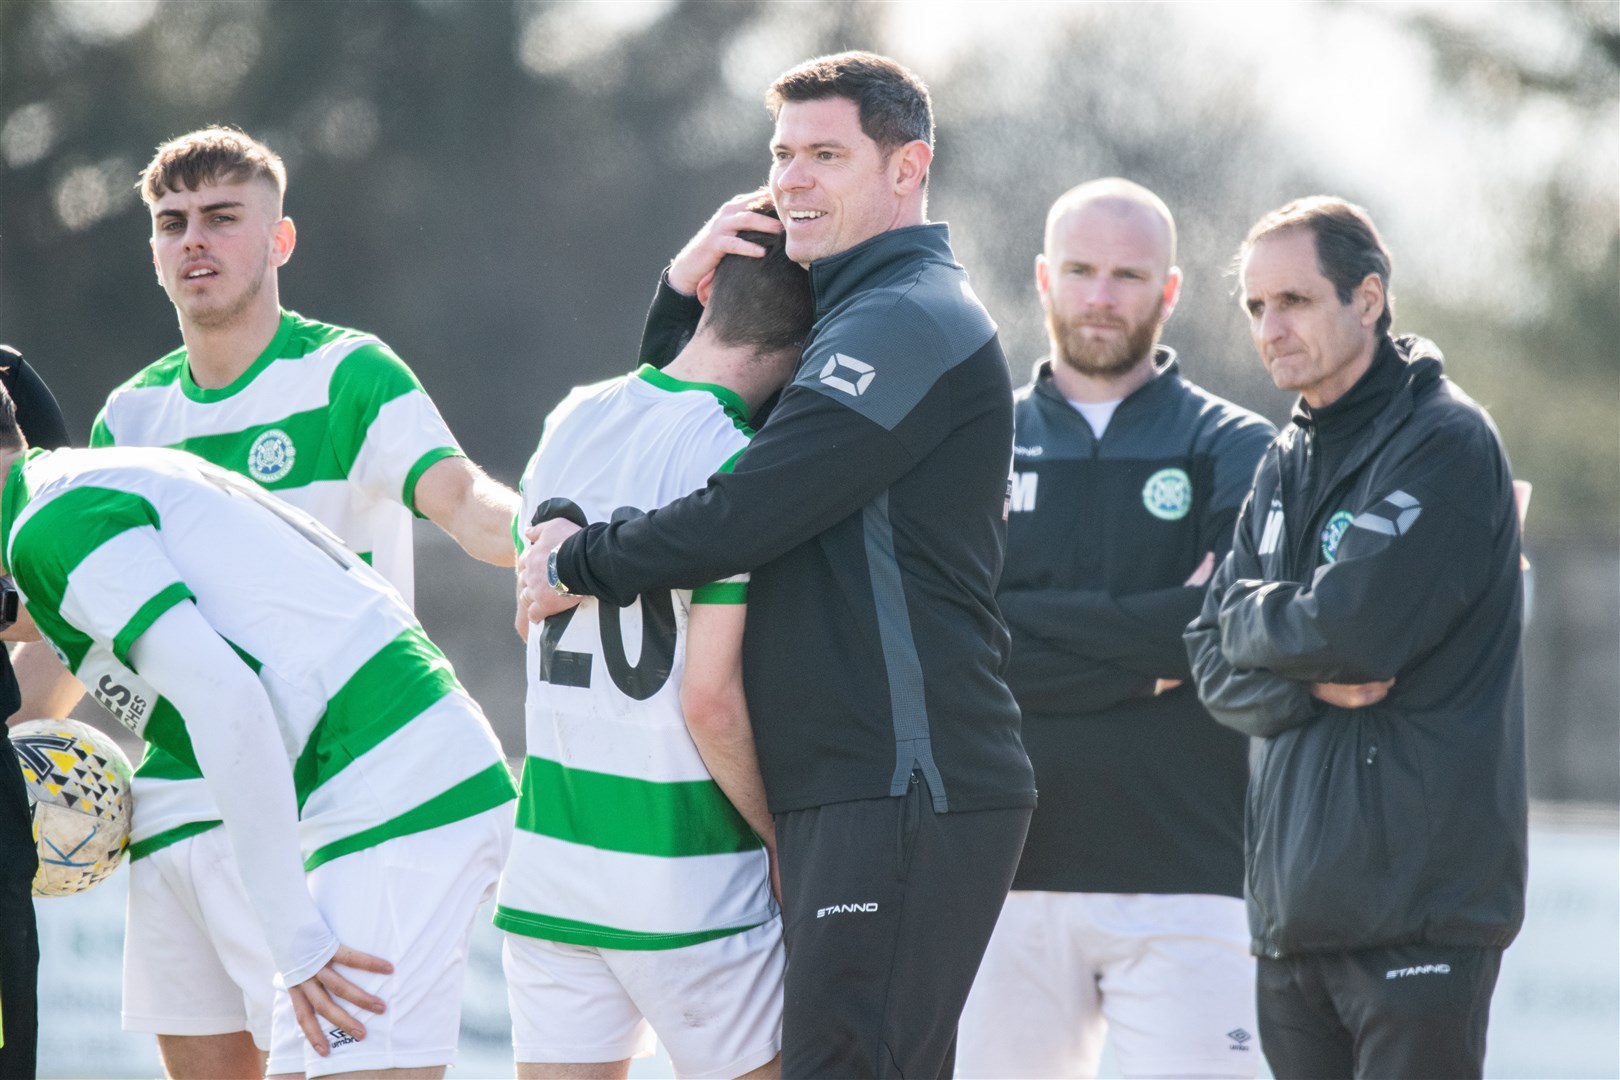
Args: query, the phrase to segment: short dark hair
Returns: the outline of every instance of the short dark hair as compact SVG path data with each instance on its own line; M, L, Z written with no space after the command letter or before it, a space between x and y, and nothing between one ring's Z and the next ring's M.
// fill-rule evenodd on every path
M933 145L934 127L930 96L927 87L914 73L891 59L870 52L852 51L810 59L780 75L766 92L765 105L774 121L785 103L814 101L835 97L847 98L857 104L861 130L886 154L904 144L918 139Z
M1332 283L1341 304L1348 304L1356 287L1370 274L1376 274L1384 284L1384 307L1375 329L1379 336L1387 333L1392 322L1394 301L1390 288L1392 265L1391 256L1368 212L1363 208L1338 197L1318 195L1294 200L1265 215L1251 228L1240 249L1239 260L1247 256L1258 241L1272 234L1296 228L1308 229L1315 239L1319 272Z
M722 345L750 348L763 355L800 350L814 320L814 305L808 270L787 258L784 234L744 231L737 235L766 249L764 257L726 255L715 269L705 314L708 328ZM750 210L773 217L778 215L768 199L751 204Z
M234 128L214 125L174 138L158 147L152 159L142 171L136 185L147 205L153 205L168 192L195 191L204 183L262 180L276 189L278 201L284 197L287 183L285 166L280 156L263 143Z
M0 453L14 453L26 450L28 445L17 421L14 402L4 384L0 381Z

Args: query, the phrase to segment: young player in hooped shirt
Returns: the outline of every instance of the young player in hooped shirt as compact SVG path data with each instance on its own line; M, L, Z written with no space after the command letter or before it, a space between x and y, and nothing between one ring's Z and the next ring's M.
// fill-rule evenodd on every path
M495 922L508 932L505 954L518 1077L577 1075L624 1077L631 1057L650 1053L656 1032L681 1077L778 1076L784 963L781 922L770 886L775 833L758 768L741 678L747 574L687 590L651 590L625 608L589 601L527 630L527 756L512 855L502 878ZM728 470L753 435L748 421L794 370L813 310L808 274L786 257L781 235L748 234L770 251L763 259L733 257L722 261L702 296L708 307L690 343L662 370L646 366L627 376L575 390L550 416L526 474L522 523L564 514L576 520L623 520L702 487L712 473Z
M6 398L0 394L0 570L13 575L35 625L72 672L88 685L116 686L147 707L123 717L136 732L202 773L222 818L250 904L280 977L272 1034L277 1058L307 1076L399 1069L439 1071L454 1058L467 946L475 913L492 888L509 842L515 785L488 723L394 589L313 519L239 477L189 454L164 448L27 451Z
M305 319L279 305L278 274L293 254L297 231L282 211L286 172L274 150L238 131L209 127L161 145L138 184L152 215L152 256L159 281L176 307L184 345L136 374L111 394L92 432L91 446L171 446L203 456L316 517L390 581L409 605L413 598L412 514L431 518L475 557L505 567L513 562L508 526L518 500L469 461L409 368L374 336ZM124 1027L156 1033L167 1073L174 1077L258 1074L268 1045L273 968L254 923L215 810L197 770L153 744L136 777L137 804L124 978ZM270 1060L271 1071L298 1071L297 1061Z

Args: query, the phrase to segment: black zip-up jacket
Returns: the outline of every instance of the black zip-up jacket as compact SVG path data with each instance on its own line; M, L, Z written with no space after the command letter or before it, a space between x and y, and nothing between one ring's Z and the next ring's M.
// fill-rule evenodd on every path
M1303 406L1266 455L1238 521L1233 551L1219 569L1186 639L1201 698L1217 720L1262 740L1246 810L1246 890L1254 951L1267 957L1413 943L1506 947L1524 919L1526 806L1521 659L1520 539L1508 461L1489 415L1442 375L1438 350L1420 338L1385 339L1344 411L1331 406L1314 417ZM1309 696L1311 682L1359 683L1391 679L1396 683L1384 701L1358 710L1331 707ZM1332 449L1332 472L1320 470L1321 447Z
M21 773L6 759L0 760L0 891L31 905L31 888L37 867L31 813ZM47 385L16 350L0 344L0 383L12 398L17 423L30 445L51 449L66 445L69 440L61 410ZM0 721L10 717L21 705L21 690L4 648L0 646Z
M1172 350L1159 347L1154 376L1119 403L1101 439L1056 388L1048 359L1015 400L1014 480L1007 555L998 601L1013 637L1008 682L1023 711L1023 734L1041 792L1013 888L1078 892L1242 894L1242 811L1248 775L1248 739L1212 721L1190 683L1155 697L1156 678L1192 679L1181 634L1200 607L1205 590L1183 584L1208 553L1219 561L1229 552L1236 513L1275 430L1269 422L1183 380Z
M751 569L743 677L770 809L778 813L847 800L902 795L914 771L922 773L938 811L1032 806L1033 776L1019 737L1019 712L1004 681L1009 641L994 600L1005 540L1005 506L1012 440L1011 388L995 329L952 256L945 225L924 225L889 231L810 266L817 318L799 367L766 423L729 472L712 477L706 488L631 521L592 525L558 551L558 575L571 590L624 605L649 588L692 587Z

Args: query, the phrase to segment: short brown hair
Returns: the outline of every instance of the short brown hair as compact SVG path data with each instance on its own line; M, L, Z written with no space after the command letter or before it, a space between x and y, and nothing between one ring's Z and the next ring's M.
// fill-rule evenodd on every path
M1239 251L1239 261L1247 256L1259 240L1276 233L1297 228L1309 229L1315 239L1319 272L1333 284L1340 304L1348 304L1356 287L1370 274L1376 274L1384 284L1384 309L1374 329L1379 336L1387 333L1392 322L1394 299L1390 289L1392 262L1390 254L1369 214L1364 208L1337 197L1318 195L1294 200L1265 215L1251 228Z
M286 170L281 158L267 146L235 128L214 125L171 139L158 147L153 158L142 171L136 185L146 203L152 206L168 192L195 191L204 183L262 180L275 187L279 203L286 191Z
M838 96L856 102L862 131L885 153L916 139L933 145L934 129L931 101L927 87L914 73L887 57L863 51L852 51L809 59L779 76L766 93L765 106L774 121L784 103L815 101Z
M764 258L730 254L721 259L714 273L705 313L707 326L721 344L750 348L760 355L800 350L814 320L814 303L808 270L787 258L784 234L744 231L737 235L766 249ZM768 199L752 204L748 209L774 218L778 215Z

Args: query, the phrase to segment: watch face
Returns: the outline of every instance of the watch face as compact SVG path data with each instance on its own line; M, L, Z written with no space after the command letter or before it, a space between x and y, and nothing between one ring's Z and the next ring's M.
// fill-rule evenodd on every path
M10 627L15 623L19 613L20 601L18 592L8 579L0 579L0 632Z
M554 547L548 554L546 565L548 585L554 590L560 593L565 591L561 584L557 568L558 553Z

